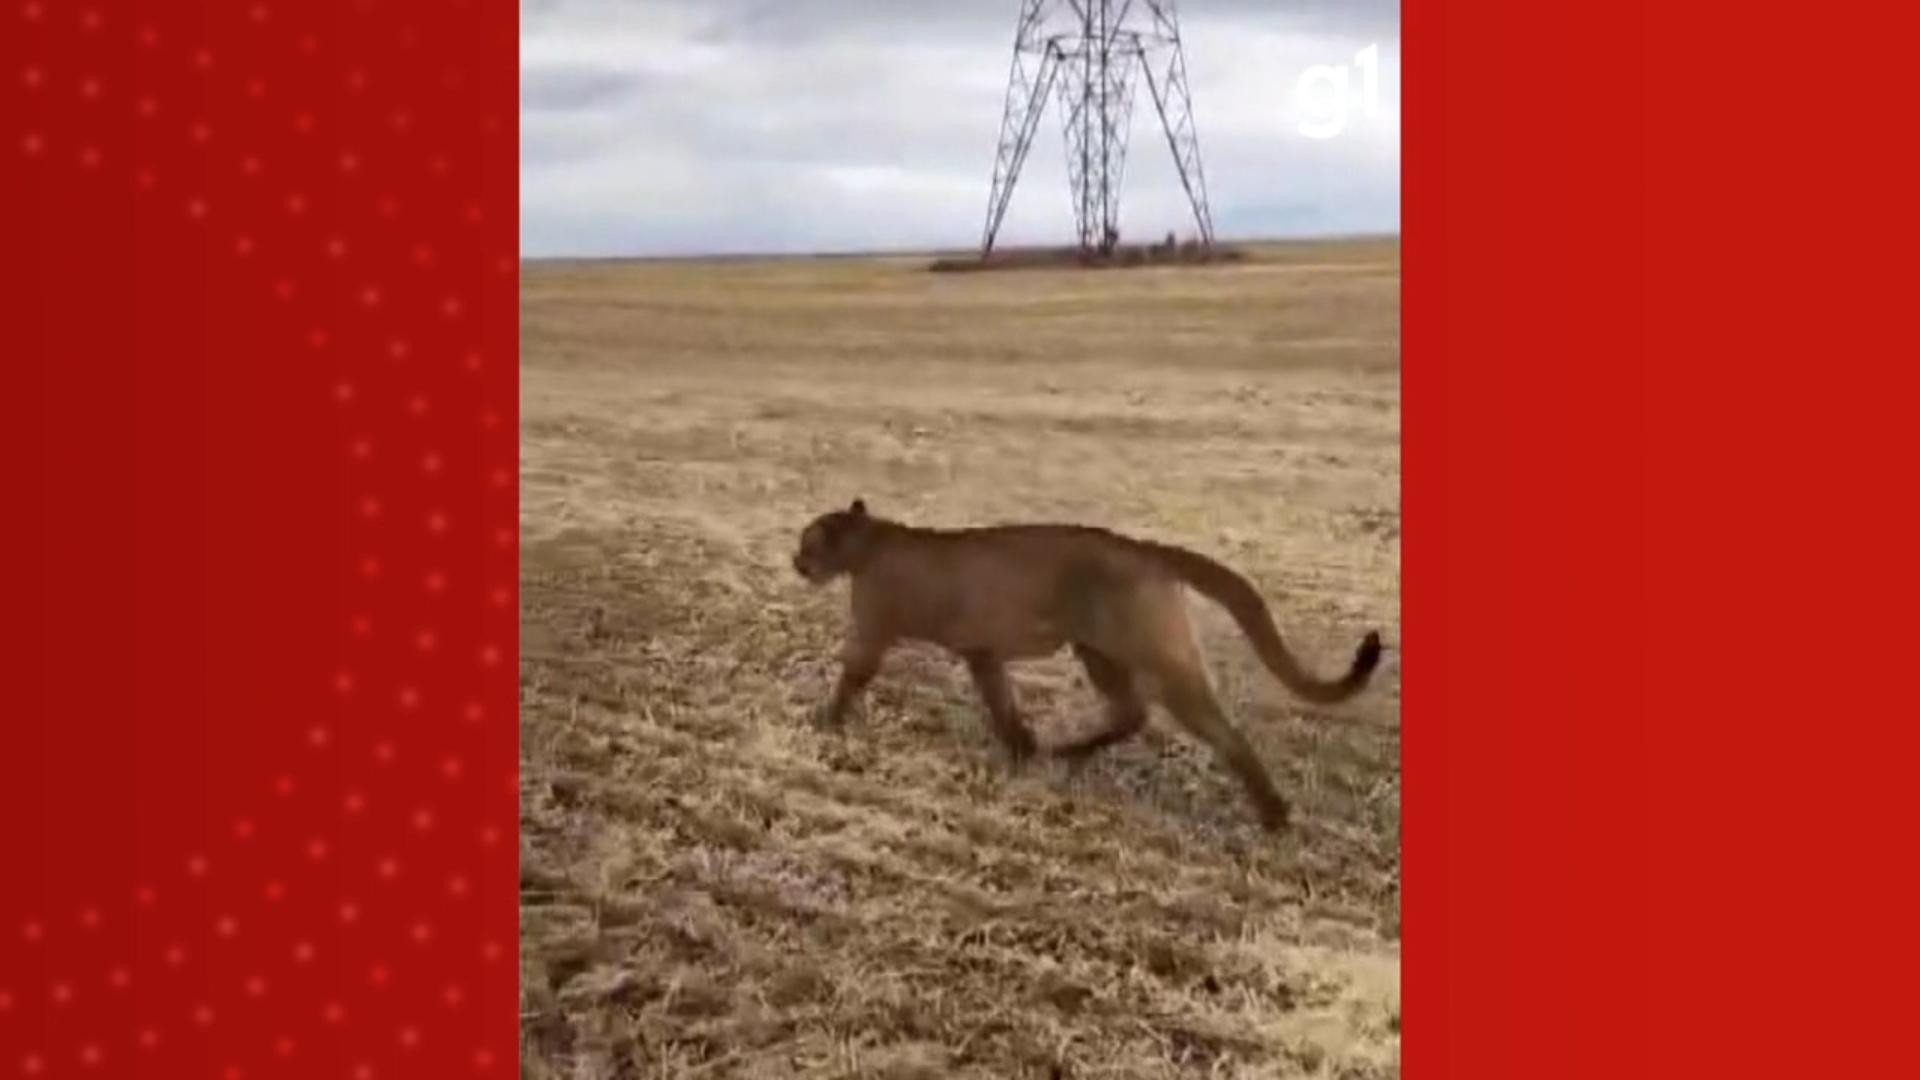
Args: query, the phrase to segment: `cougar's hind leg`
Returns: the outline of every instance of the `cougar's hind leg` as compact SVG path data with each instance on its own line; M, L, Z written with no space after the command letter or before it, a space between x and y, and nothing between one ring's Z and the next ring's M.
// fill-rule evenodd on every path
M1239 780L1264 826L1276 831L1285 827L1291 810L1245 737L1229 722L1211 689L1181 588L1172 582L1150 582L1132 591L1115 605L1098 607L1080 639L1129 675L1129 687L1145 682L1184 728L1208 745L1221 765Z
M1037 751L1034 737L1019 716L1012 686L1003 662L987 653L967 653L964 658L975 685L986 707L990 730L1007 749L1017 763L1029 758Z
M1130 738L1144 727L1148 718L1147 706L1138 691L1131 671L1109 656L1090 646L1075 644L1073 650L1086 672L1091 683L1104 701L1106 726L1056 747L1051 752L1056 756L1073 760L1082 760L1103 748Z
M1245 736L1230 723L1210 687L1196 647L1189 636L1183 649L1164 655L1156 670L1162 699L1177 721L1211 748L1220 764L1239 780L1263 825L1274 832L1286 828L1291 809Z

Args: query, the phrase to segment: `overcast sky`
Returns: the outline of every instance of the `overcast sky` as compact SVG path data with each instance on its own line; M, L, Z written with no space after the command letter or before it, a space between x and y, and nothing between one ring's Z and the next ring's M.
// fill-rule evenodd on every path
M522 241L526 255L631 255L971 247L980 239L1020 0L522 0ZM1399 230L1399 37L1397 0L1181 0L1180 9L1200 144L1217 232L1223 239ZM1192 230L1191 216L1144 86L1134 111L1121 217L1123 234L1136 239ZM1057 104L1050 102L1003 226L1002 243L1057 243L1071 240L1072 222ZM1332 138L1309 138L1299 127L1334 114L1298 92L1309 67L1341 64L1350 68L1346 127ZM1378 111L1367 116L1357 52L1378 45Z

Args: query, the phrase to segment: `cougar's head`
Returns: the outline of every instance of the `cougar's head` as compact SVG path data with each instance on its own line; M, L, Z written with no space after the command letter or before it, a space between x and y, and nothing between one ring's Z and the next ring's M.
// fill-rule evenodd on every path
M856 498L849 508L823 514L811 521L801 533L798 549L793 558L793 566L800 575L815 585L824 584L854 569L868 552L873 522L862 499Z

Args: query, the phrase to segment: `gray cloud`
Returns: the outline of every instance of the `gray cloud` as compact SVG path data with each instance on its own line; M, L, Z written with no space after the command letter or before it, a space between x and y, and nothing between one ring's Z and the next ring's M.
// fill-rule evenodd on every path
M646 87L648 81L632 73L615 69L580 66L548 65L524 69L521 73L521 98L523 111L575 112L611 106L619 99L635 94Z
M977 242L1003 98L1016 4L882 0L527 0L523 5L523 246L529 254L632 254L967 246ZM1181 6L1199 133L1217 227L1227 237L1398 229L1398 5L1373 0L1266 3L1256 0L1189 0ZM1152 108L1142 92L1133 122L1122 222L1129 235L1152 236L1192 224ZM1379 44L1381 109L1375 117L1353 112L1347 132L1323 141L1300 135L1296 82L1312 64L1347 63L1366 45ZM1072 229L1058 119L1045 117L1003 232L1008 242L1056 242Z
M795 45L825 39L924 39L948 34L973 39L992 35L1009 41L1020 0L691 0L524 0L523 27L530 32L595 21L645 18L661 8L685 4L699 40L715 44L773 41ZM1178 6L1182 20L1217 19L1271 23L1280 20L1299 32L1318 34L1348 32L1397 37L1399 0L1183 0ZM1144 10L1144 0L1135 0L1135 11Z

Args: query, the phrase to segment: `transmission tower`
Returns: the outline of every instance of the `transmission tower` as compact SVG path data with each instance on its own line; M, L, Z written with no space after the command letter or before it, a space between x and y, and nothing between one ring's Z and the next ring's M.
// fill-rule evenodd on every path
M1064 127L1068 172L1079 244L1082 250L1107 254L1117 241L1120 193L1137 77L1143 75L1190 204L1201 241L1210 245L1214 236L1193 116L1185 60L1173 0L1021 0L1011 71L994 166L982 246L983 257L991 251L1049 95L1056 95Z

